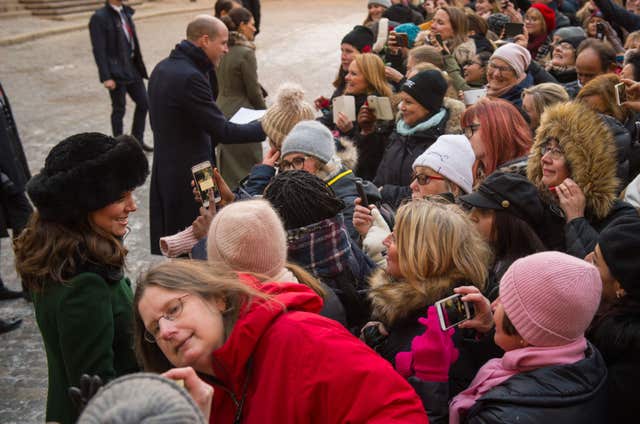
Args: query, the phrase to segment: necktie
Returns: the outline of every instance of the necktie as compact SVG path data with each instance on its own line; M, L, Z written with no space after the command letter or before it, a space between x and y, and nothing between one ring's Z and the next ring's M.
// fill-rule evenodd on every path
M135 47L134 43L133 32L128 22L128 20L125 14L123 8L120 12L120 14L125 34L125 35L131 46L132 53Z

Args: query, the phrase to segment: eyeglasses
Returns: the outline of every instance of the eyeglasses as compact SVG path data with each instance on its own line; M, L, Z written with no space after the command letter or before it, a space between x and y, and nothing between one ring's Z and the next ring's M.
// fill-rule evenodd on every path
M496 70L498 70L500 74L503 74L509 72L514 72L512 68L509 66L501 66L497 65L493 62L489 62L488 65L488 72L490 73Z
M466 137L470 139L480 127L480 124L472 124L464 128L464 132Z
M543 158L548 152L551 159L556 160L560 159L564 157L564 151L561 147L557 146L552 147L549 145L551 140L554 140L552 139L541 145L541 154Z
M295 170L299 170L303 168L305 161L310 157L306 156L302 156L304 157L297 157L295 158L291 161L281 160L279 166L280 171Z
M156 321L152 323L149 329L145 329L144 338L147 342L152 343L156 343L157 339L160 329L159 321L163 318L173 322L179 317L183 310L184 306L183 299L190 294L186 294L178 298L171 300L167 305L165 313Z
M411 181L413 181L417 179L419 185L425 185L429 184L431 180L445 180L445 178L440 176L421 174L413 173L412 176Z

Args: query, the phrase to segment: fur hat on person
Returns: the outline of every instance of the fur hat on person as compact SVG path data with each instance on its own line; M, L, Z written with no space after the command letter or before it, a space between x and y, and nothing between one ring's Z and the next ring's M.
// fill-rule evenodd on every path
M88 213L102 208L118 200L127 192L143 184L149 173L148 161L137 140L130 136L120 136L115 138L98 133L80 133L67 138L53 147L47 156L44 167L27 183L27 192L43 220L67 224L84 220Z
M357 25L346 35L345 35L340 44L349 44L355 47L359 52L364 53L371 51L372 46L374 42L374 35L372 31L368 28L362 25Z
M472 192L473 178L472 169L475 159L475 155L472 149L470 142L466 136L462 135L442 135L423 153L414 161L413 166L414 171L419 166L424 167L428 167L435 171L454 183L466 193Z
M555 28L556 24L555 19L555 13L553 9L546 5L542 3L535 3L531 5L531 8L537 9L541 14L545 22L546 29L546 33L548 34L552 33Z
M278 215L269 203L264 200L248 200L233 203L221 209L212 220L208 233L207 246L208 259L223 262L233 270L241 272L252 272L265 275L271 278L275 278L285 266L287 254L286 233L283 225Z
M612 275L620 284L627 294L635 299L640 300L640 264L638 260L638 252L640 252L640 217L636 216L621 216L605 227L600 234L598 242L603 257Z
M601 220L608 216L619 191L619 181L617 177L617 162L616 143L608 126L598 114L583 104L575 102L561 103L548 107L542 115L539 127L527 163L527 178L538 187L540 193L544 195L549 192L542 182L541 149L548 139L553 138L557 139L562 150L570 173L570 177L582 190L586 199L586 214Z
M437 113L443 105L443 101L448 87L448 85L441 72L434 70L427 70L418 73L409 79L402 85L401 90L409 94L419 103L431 113Z
M200 410L187 391L171 380L156 374L148 373L135 373L120 377L112 381L98 391L94 397L90 400L77 422L79 424L101 424L105 423L134 424L142 422L151 422L159 424L175 424L179 423L202 424L206 422Z
M327 127L316 121L307 120L297 123L289 133L284 140L281 147L281 158L290 153L304 153L318 159L323 163L327 163L332 159L336 152L335 140Z
M522 78L527 71L531 63L531 54L526 48L514 43L507 43L495 50L490 59L496 58L501 59L511 66L518 78Z
M392 4L390 0L368 0L367 5L376 4L384 7L387 8L391 7Z
M276 102L270 106L261 120L262 126L273 148L280 149L284 139L294 126L299 122L305 120L313 120L315 116L315 112L313 106L304 100L305 93L300 85L293 83L285 83L280 86L276 95Z
M281 217L286 230L304 227L334 217L344 209L345 205L343 201L337 198L331 187L327 186L325 182L314 175L302 170L294 170L277 174L265 190L264 198L270 202Z
M560 252L542 252L519 259L510 266L500 281L500 300L506 314L520 336L529 344L538 347L564 346L582 337L590 324L600 304L602 288L602 284L597 268L585 261Z

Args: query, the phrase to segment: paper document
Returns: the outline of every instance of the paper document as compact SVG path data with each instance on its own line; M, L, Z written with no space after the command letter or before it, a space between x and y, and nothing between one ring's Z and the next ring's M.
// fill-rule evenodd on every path
M232 118L228 121L237 124L245 124L259 119L263 117L267 110L255 110L242 107L231 117Z
M348 120L353 121L357 120L356 119L355 100L354 96L348 95L342 95L344 96L335 97L332 104L333 108L333 120L335 124L337 121L338 113L341 112L346 115Z

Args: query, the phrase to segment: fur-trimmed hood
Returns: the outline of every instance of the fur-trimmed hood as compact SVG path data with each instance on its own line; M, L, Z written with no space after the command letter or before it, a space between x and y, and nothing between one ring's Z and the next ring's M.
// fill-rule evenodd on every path
M530 154L527 167L527 177L544 193L548 192L542 183L541 146L551 137L557 138L570 168L571 177L582 190L586 198L586 212L600 219L605 218L609 213L617 194L619 182L616 176L617 168L617 158L615 141L607 126L595 112L578 102L569 102L552 106L543 113L540 126L537 131L535 141Z
M229 36L228 43L229 47L238 46L243 46L255 50L256 48L255 44L247 39L242 33L235 31L230 31Z
M433 292L427 293L418 289L412 284L405 281L393 281L389 277L381 268L371 275L369 279L370 290L368 296L371 302L372 312L373 318L382 322L388 327L413 314L417 311L424 310L425 314L427 307L431 305L451 292L451 282L450 278L433 278L434 286L445 286L446 289L441 290L442 293ZM438 284L443 281L447 284Z
M444 97L443 106L448 110L449 114L445 129L445 134L462 134L463 132L461 124L461 120L462 116L465 111L465 106L463 102L448 97Z
M349 169L355 169L357 165L358 161L358 154L357 149L353 141L345 137L341 137L336 140L336 155L340 160L343 166Z

